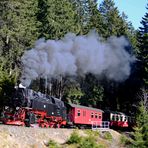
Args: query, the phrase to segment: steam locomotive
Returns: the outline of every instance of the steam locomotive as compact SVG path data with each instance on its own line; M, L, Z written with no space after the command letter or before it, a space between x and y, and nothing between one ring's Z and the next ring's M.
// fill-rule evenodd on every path
M11 98L11 102L6 106L4 108L2 112L1 119L0 119L3 124L11 125L15 125L31 127L37 126L42 127L48 127L52 128L54 127L58 128L63 127L87 127L91 127L93 123L97 123L97 126L101 126L104 120L109 122L111 128L112 127L128 127L132 125L132 121L131 117L125 115L125 114L117 112L105 111L95 108L72 104L65 103L57 98L43 94L39 92L36 92L30 89L18 87L15 90L14 96Z

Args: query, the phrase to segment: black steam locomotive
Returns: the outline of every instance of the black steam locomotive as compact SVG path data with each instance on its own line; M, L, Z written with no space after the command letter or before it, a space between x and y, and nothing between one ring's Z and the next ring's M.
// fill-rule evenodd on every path
M36 123L37 123L42 127L53 127L57 126L59 127L66 124L66 108L63 102L64 101L62 101L58 99L39 92L36 92L30 89L22 88L17 87L14 93L14 95L11 99L8 106L5 106L4 111L3 109L1 121L5 124L12 124L17 125L30 126Z

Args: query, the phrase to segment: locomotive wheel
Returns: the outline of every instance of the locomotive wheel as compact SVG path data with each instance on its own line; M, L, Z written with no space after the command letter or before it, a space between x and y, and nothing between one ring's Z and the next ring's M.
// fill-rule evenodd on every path
M29 119L25 119L25 123L26 127L30 127L30 124Z
M30 125L35 123L36 122L36 118L34 113L27 112L29 113L26 114L25 125L28 127L30 127Z

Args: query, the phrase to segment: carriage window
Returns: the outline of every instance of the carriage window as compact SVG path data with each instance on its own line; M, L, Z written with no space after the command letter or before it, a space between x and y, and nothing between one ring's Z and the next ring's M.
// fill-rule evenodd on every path
M100 120L102 116L99 114L99 118Z
M126 121L128 119L125 117L124 121Z
M115 115L113 115L112 118L113 121L115 121Z
M83 111L83 116L86 116L86 111Z
M118 115L117 117L116 115L116 121L120 120L119 119Z
M80 110L76 110L78 111L77 114L79 117L80 115Z
M120 121L124 120L123 119L123 116L120 116Z
M91 118L93 118L94 117L94 113L92 112L91 114Z
M95 114L95 118L98 118L98 114L96 112Z

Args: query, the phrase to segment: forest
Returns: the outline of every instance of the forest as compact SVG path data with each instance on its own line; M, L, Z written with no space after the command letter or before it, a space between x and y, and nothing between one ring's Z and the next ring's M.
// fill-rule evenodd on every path
M115 75L108 77L106 73L110 72L108 69L102 70L101 76L90 70L86 71L81 75L66 75L59 71L52 76L45 76L40 74L32 79L28 87L34 90L54 96L67 102L104 109L108 109L116 111L121 111L133 116L138 113L139 126L146 124L148 120L148 5L143 9L147 10L146 14L141 18L141 27L136 30L128 20L128 16L123 12L120 13L113 0L105 0L98 5L97 0L61 0L63 1L55 0L1 0L0 3L0 77L0 94L1 108L11 97L14 86L21 82L21 78L24 71L23 55L26 54L37 45L36 41L41 42L47 40L63 43L66 39L66 35L70 34L75 36L75 38L89 38L89 35L93 32L99 39L101 44L105 42L112 45L112 48L107 49L109 56L111 51L115 52L113 48L120 47L119 45L121 41L126 43L121 43L125 50L119 59L123 62L122 64L125 65L127 61L125 53L128 55L128 68L130 68L126 77L121 81L116 81L118 74L122 73L122 65L119 69L112 67ZM91 49L94 45L90 43L88 45ZM109 78L113 76L113 80Z

